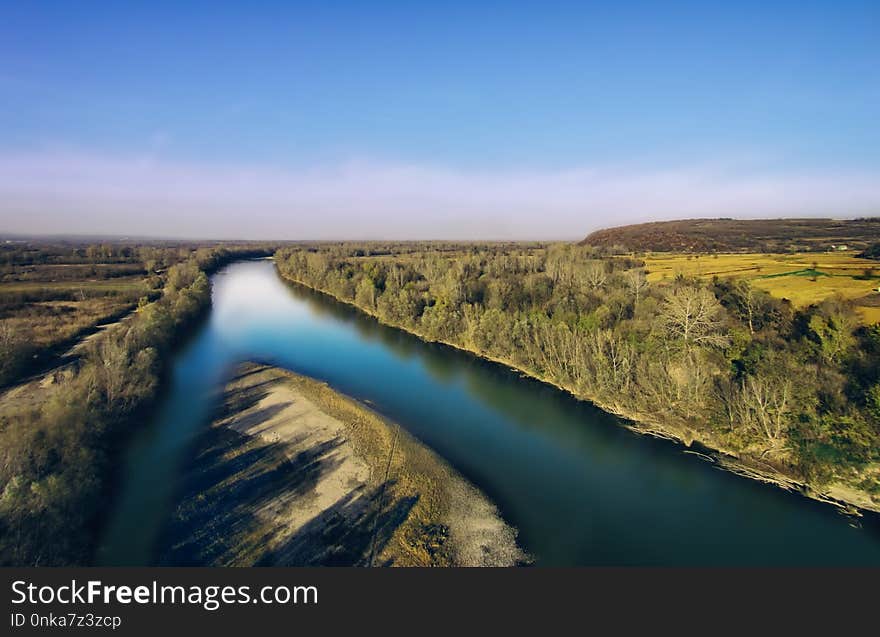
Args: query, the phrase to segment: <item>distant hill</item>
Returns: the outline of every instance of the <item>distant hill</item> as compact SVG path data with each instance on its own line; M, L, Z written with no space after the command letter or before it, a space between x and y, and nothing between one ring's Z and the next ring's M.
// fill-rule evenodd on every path
M590 234L580 244L607 247L619 246L632 251L690 252L783 252L824 251L835 249L860 252L880 239L880 217L847 220L825 219L772 219L750 220L718 219L697 219L644 223L604 229Z

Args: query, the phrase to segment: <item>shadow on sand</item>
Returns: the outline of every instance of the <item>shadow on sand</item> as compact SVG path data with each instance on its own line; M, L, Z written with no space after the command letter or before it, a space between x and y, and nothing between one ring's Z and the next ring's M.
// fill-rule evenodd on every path
M392 480L374 487L358 485L293 532L284 514L313 496L316 485L339 465L338 450L343 441L337 438L303 449L301 442L271 442L221 426L211 426L201 435L195 446L195 453L183 478L175 509L160 542L158 562L163 565L259 565L263 566L340 565L371 565L397 529L407 518L419 495L394 499ZM224 392L222 413L228 414L255 406L268 392L274 380L248 387ZM254 419L267 420L276 414L270 409L252 414ZM239 379L255 371L249 370L240 375Z

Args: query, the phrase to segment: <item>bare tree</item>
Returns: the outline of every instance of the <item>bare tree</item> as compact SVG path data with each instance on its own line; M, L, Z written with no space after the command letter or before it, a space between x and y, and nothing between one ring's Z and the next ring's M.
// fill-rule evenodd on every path
M584 279L589 287L593 290L601 289L605 285L607 278L607 273L605 265L602 261L593 261L588 263L587 263L583 270Z
M738 295L742 306L745 311L745 315L751 335L755 333L754 322L755 324L755 314L758 306L758 302L755 295L754 290L750 284L746 281L741 280L736 283L734 289Z
M675 402L670 405L687 417L694 416L704 406L711 377L711 373L708 363L700 352L690 352L682 357L674 356L667 360L665 366L665 374L669 380L670 388Z
M646 278L643 268L634 268L624 272L624 280L627 287L634 300L634 306L638 305L642 292L647 289L649 285Z
M100 340L100 344L97 348L99 379L102 384L107 403L111 404L121 396L126 377L125 373L129 363L128 352L119 338L105 338Z
M725 376L721 376L715 379L715 384L713 388L713 395L716 400L719 407L719 415L723 417L726 426L729 432L739 423L741 402L740 397L741 386L736 382Z
M609 329L593 331L587 340L586 345L595 381L599 389L609 393L627 390L631 382L633 369L635 365L635 353L631 344L622 339Z
M791 414L790 404L792 389L792 382L790 378L762 375L746 377L742 382L740 392L740 406L739 413L742 424L766 439L772 448L778 448L783 442Z
M713 294L704 288L687 285L676 288L670 293L664 302L660 319L670 337L682 340L689 349L694 344L720 347L726 345L728 340L724 331L724 309Z

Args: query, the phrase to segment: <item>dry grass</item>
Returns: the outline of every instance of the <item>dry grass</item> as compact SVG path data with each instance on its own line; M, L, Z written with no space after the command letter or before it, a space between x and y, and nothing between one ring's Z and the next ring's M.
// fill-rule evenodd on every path
M131 300L123 298L108 297L104 298L87 299L83 301L53 301L32 303L16 312L7 319L16 331L20 331L30 334L30 343L41 348L47 348L65 342L105 321L133 308L134 304Z
M693 254L653 253L645 257L649 282L671 280L678 275L701 277L745 278L755 286L779 298L789 299L795 307L804 307L837 295L853 301L866 324L880 322L880 294L876 291L880 283L880 263L845 253L746 254Z
M7 320L16 331L26 335L29 342L41 351L67 342L94 327L135 307L140 297L150 295L151 291L143 274L128 274L141 270L137 264L40 264L11 269L0 277L0 320ZM123 275L110 278L97 277L95 273L111 269L119 272Z
M144 278L140 277L121 277L116 279L98 280L46 281L13 281L0 283L0 293L36 293L44 291L51 292L70 292L77 294L81 293L86 296L101 293L105 294L109 293L122 294L132 292L145 292Z

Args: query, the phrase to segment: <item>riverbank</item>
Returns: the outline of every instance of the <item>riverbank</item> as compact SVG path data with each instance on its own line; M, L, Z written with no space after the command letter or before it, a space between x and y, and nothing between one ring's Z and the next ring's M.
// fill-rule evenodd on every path
M557 388L580 400L588 401L605 411L628 421L624 426L637 433L651 435L673 441L694 452L721 469L796 492L815 500L832 504L848 513L857 515L864 511L880 512L880 500L866 491L845 483L833 483L819 486L810 484L788 474L756 457L742 456L725 447L722 440L716 437L707 438L702 431L698 431L684 423L660 418L655 414L649 414L629 409L625 403L610 404L582 394L571 388L544 377L531 370L517 366L514 362L494 357L459 343L429 338L415 329L384 320L375 313L327 290L283 273L276 266L276 272L282 279L326 295L341 303L351 306L388 326L405 331L427 341L437 342L489 361L503 365L519 373Z
M203 267L217 267L244 254L226 247L192 252L186 260L175 250L175 263L168 268L159 298L141 304L124 318L84 341L81 350L69 353L73 362L12 389L0 397L0 447L6 460L0 470L0 564L16 566L61 566L94 564L102 533L111 516L119 487L120 461L132 436L150 416L163 383L167 380L169 354L201 321L211 306L211 288Z
M172 522L164 534L161 564L237 565L508 566L527 561L516 544L516 532L501 519L495 506L439 457L405 431L354 400L313 379L265 365L247 363L238 367L219 398L221 407L198 442L194 460L186 475Z

